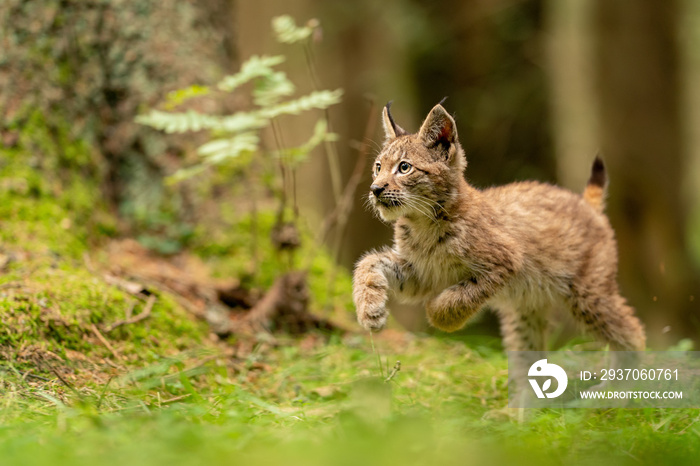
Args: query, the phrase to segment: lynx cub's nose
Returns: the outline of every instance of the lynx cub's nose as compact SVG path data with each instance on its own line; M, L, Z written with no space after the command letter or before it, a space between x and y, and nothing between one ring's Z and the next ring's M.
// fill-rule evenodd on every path
M370 187L370 189L376 197L379 197L384 190L385 190L385 186L381 186L373 184Z

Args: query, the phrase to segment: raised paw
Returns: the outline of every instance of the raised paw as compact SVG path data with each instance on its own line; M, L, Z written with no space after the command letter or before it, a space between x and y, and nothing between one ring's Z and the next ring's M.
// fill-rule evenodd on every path
M434 327L447 332L453 332L462 328L466 323L473 313L460 306L458 301L453 297L450 289L448 289L426 303L426 312L429 323Z

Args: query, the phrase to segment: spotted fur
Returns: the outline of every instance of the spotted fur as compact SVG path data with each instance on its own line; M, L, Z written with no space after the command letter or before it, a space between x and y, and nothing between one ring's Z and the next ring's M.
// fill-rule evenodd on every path
M508 350L543 350L549 311L564 306L587 331L617 350L642 350L645 345L644 328L619 293L617 282L617 249L613 231L606 216L602 212L606 177L602 160L596 159L584 196L550 185L534 182L523 182L482 190L470 186L463 177L467 162L457 136L455 121L440 104L430 112L417 134L409 134L395 123L386 106L383 114L386 142L375 163L369 202L379 217L394 225L394 245L364 255L355 267L353 292L359 323L368 330L379 330L385 325L388 314L386 303L390 291L402 300L423 303L431 325L446 331L459 330L477 312L485 306L495 309L500 317L504 344Z

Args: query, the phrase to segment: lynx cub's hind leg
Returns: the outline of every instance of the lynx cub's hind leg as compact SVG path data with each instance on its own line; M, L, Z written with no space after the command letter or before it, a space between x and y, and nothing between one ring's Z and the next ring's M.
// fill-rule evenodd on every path
M610 345L610 349L614 351L643 351L645 347L645 335L643 327L639 320L634 316L632 308L626 304L625 300L617 294L610 296L603 296L596 294L583 293L579 292L573 292L571 303L573 316L584 327L586 331L599 340Z
M547 327L547 317L550 310L522 309L518 309L513 303L499 303L497 310L499 318L504 347L506 351L544 351L546 345L545 338Z
M602 296L595 294L575 293L572 306L572 311L575 319L584 326L585 330L601 341L608 344L611 350L609 364L612 369L633 369L637 367L639 360L637 351L643 351L645 347L645 335L643 327L639 320L633 315L633 309L627 305L624 299L617 294ZM609 381L603 381L587 390L592 391L603 391L609 386Z
M544 351L546 346L547 317L549 313L549 308L538 309L518 308L513 302L502 302L497 304L497 314L499 318L505 351L521 352L526 351ZM509 378L508 383L520 404L525 400L521 397L528 396L527 375L531 361L541 359L537 357L526 357L521 353L511 353L509 357Z

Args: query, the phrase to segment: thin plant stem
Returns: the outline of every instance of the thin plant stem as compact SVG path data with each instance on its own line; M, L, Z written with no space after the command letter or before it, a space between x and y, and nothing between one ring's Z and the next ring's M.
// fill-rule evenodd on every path
M342 190L341 183L342 185L339 157L334 144L329 141L324 141L324 147L328 161L332 188L336 204L340 202ZM315 67L310 42L306 41L303 46L307 67L311 76L314 88L317 92L320 88L320 82ZM324 109L324 115L329 133L333 131L330 115L328 109Z
M296 168L297 167L292 167L291 170L292 192L293 200L293 206L294 218L297 222L299 215L299 210L297 196Z
M284 212L287 202L287 188L288 184L287 173L287 169L283 154L283 145L280 130L275 120L271 120L271 127L277 148L279 154L280 152L279 165L282 177L282 184L279 215L280 223L283 219Z
M251 175L248 179L248 190L250 198L251 232L251 251L253 263L253 276L257 276L259 268L259 252L258 239L259 231L258 218L257 195L256 187L257 179L257 164L255 160L251 164Z
M381 378L382 377L384 377L384 374L381 361L381 358L375 347L373 336L373 334L370 330L369 336L370 334L370 340L373 353L376 357L377 358L377 362Z
M342 239L349 215L353 207L353 197L361 180L365 169L369 151L371 138L376 122L376 104L374 99L369 97L370 108L364 135L354 169L345 187L340 201L335 207L332 212L325 217L316 240L319 245L326 243L329 233L336 224L337 226L336 232ZM318 248L316 248L307 259L307 269L313 261L315 253ZM343 243L335 241L334 246L337 250ZM338 253L335 257L337 261Z

